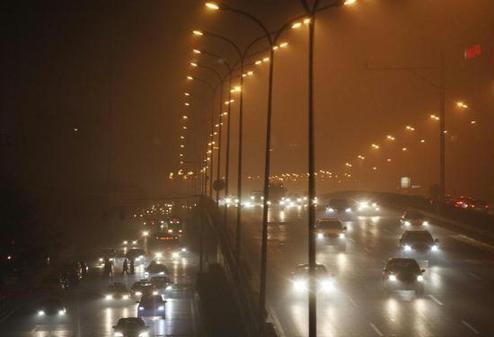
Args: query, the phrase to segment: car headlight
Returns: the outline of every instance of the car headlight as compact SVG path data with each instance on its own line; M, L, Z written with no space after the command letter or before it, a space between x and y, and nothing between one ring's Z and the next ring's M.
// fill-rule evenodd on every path
M129 299L129 295L123 295L122 298L124 300L128 300Z
M350 208L346 208L345 211L347 213L351 213L352 211L352 209Z
M425 278L421 275L418 275L417 277L417 281L422 282L424 279Z
M379 212L380 210L380 208L379 207L375 207L375 211Z
M406 251L411 251L412 249L412 247L411 246L407 244L408 245L404 245L403 249Z
M37 316L44 316L45 315L45 311L43 310L39 310L37 314L39 315Z
M144 307L140 306L138 308L139 311L143 311L144 309Z
M139 333L138 337L149 337L149 333L145 331L140 333Z
M156 290L151 293L154 295L158 295L158 290L157 292Z
M295 280L293 283L293 287L295 291L300 292L307 290L306 281L302 280Z
M431 250L434 251L438 251L439 249L439 247L435 244L431 246Z
M156 258L161 258L162 257L162 253L160 252L156 252L155 255Z
M65 315L66 311L67 310L63 309L58 311L58 315L62 315L60 316Z
M110 300L114 297L110 294L106 294L108 295L105 295L105 299L108 300Z
M177 252L173 252L171 255L172 258L175 259L179 257L179 253Z
M409 226L411 225L411 222L407 220L405 222L404 220L404 225Z
M164 306L159 306L158 309L158 311L164 311Z
M427 221L423 221L422 224L424 226L428 226L429 224L429 222Z
M121 332L114 332L114 336L117 337L122 337L125 335Z
M323 239L324 238L324 234L322 233L317 233L317 238L319 239Z
M334 209L330 207L328 207L327 209L326 207L326 212L331 213L335 212L334 211Z
M340 233L339 236L340 239L344 239L345 238L345 234L344 233Z
M99 262L103 262L105 260L103 258L99 258L98 260Z
M142 292L140 291L136 291L135 294L137 296L142 296Z
M397 279L396 275L391 274L391 275L388 276L388 280L393 281L397 281Z
M181 248L182 253L183 252L187 252L187 248Z
M333 284L332 280L328 279L329 280L324 280L320 282L320 286L321 290L325 291L329 291L333 289L334 288L334 284Z
M169 285L167 286L166 286L165 290L170 290L173 288L171 287L173 286Z

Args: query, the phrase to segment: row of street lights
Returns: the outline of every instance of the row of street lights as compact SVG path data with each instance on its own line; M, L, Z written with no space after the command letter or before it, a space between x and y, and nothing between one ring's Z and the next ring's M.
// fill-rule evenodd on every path
M244 17L257 26L262 32L262 36L256 39L243 50L233 41L217 34L197 30L193 31L194 36L200 37L207 36L220 39L231 45L237 54L238 59L236 63L240 67L239 104L239 123L237 189L237 199L241 200L242 194L243 116L243 83L245 62L251 48L261 41L267 42L269 49L269 56L261 62L269 62L266 120L266 131L264 161L263 206L259 296L259 312L260 332L262 336L265 319L266 294L268 214L271 156L272 101L273 93L273 79L275 59L275 51L286 46L284 42L278 45L278 41L283 32L290 28L297 29L303 24L307 25L309 29L308 72L308 145L308 166L309 176L308 189L309 209L308 216L309 248L308 252L310 289L315 289L315 203L315 190L314 137L313 70L315 16L317 11L353 3L357 0L341 0L333 1L330 5L320 6L317 0L310 5L307 1L301 0L305 13L289 21L274 33L268 30L267 26L258 18L249 13L222 3L209 2L204 5L210 10L228 12ZM225 195L228 195L229 189L230 117L232 98L231 100L232 87L231 82L235 72L230 68L228 79L227 124L225 178ZM316 297L315 292L309 290L309 337L316 336ZM238 207L236 221L236 252L239 265L241 260L241 207ZM214 131L210 133L207 153L210 159L206 159L210 174L212 173L214 150ZM218 160L216 181L220 180L221 131L218 135ZM221 105L223 97L223 81L219 78L220 98ZM223 114L220 109L219 123L220 131L222 125L221 118ZM226 204L224 219L226 226L227 218ZM195 54L200 55L202 51L194 50ZM200 65L194 61L192 66L196 67ZM211 194L212 179L209 180ZM219 195L217 191L216 198L218 203ZM190 75L188 79L194 79Z

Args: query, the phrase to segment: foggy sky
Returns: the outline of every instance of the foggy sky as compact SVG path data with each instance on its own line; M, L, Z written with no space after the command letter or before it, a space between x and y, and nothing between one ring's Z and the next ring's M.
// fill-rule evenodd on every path
M178 169L178 148L185 89L193 94L186 148L186 160L200 161L211 105L207 89L185 83L185 77L190 71L191 49L196 46L226 55L234 63L233 53L221 43L195 40L189 32L194 28L203 28L230 37L243 45L261 33L250 24L226 14L205 13L201 1L167 1L131 1L85 2L81 4L58 2L22 6L14 2L3 5L4 45L2 59L2 177L16 184L33 190L66 190L76 193L99 193L102 189L113 191L137 191L172 194L183 190L183 184L168 180L168 173ZM379 72L366 70L366 66L437 66L443 50L447 66L448 192L493 199L493 188L485 182L493 179L494 163L492 130L494 98L493 74L494 4L491 0L478 0L474 2L415 0L390 1L362 0L357 6L335 9L319 14L316 29L315 88L317 168L336 172L345 172L344 162L352 162L352 182L342 184L320 183L319 190L354 188L395 189L401 175L410 175L416 184L427 188L437 181L437 123L428 118L429 114L438 114L439 104L438 90L439 72L430 70L415 73L403 71ZM306 172L306 62L307 56L306 29L286 32L282 40L289 42L289 48L276 53L273 111L273 174ZM262 173L267 84L267 65L252 67L257 73L245 82L245 175L257 176ZM238 1L229 2L259 15L272 30L303 10L296 1ZM232 106L232 172L236 171L237 106ZM464 61L464 48L474 44L482 45L482 55L475 60ZM428 140L423 148L403 129L408 124L415 126L418 136ZM398 146L385 145L384 136L391 133L400 141ZM454 102L461 98L472 108L465 111L456 108ZM370 143L382 144L380 157L370 151ZM196 75L214 82L210 74L197 70ZM357 154L366 155L366 163L359 168ZM259 189L260 181L250 183L245 190ZM287 186L304 192L303 183ZM394 160L387 166L382 162L387 156ZM479 122L474 128L468 124L472 119ZM410 150L406 153L400 152L403 145Z

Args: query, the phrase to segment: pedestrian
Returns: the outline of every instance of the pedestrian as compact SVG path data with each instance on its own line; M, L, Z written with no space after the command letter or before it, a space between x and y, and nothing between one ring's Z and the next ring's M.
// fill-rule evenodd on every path
M132 259L134 258L130 259L130 274L132 274L132 276L135 272L134 259Z
M127 258L124 258L122 270L122 275L127 274L129 274L128 262Z

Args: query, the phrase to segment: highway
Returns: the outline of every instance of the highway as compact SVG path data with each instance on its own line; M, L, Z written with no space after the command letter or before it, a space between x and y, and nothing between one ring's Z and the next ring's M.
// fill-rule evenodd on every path
M49 337L53 336L62 337L80 337L113 336L113 327L121 317L136 317L137 306L135 299L123 300L108 300L104 299L105 290L109 283L108 280L103 279L99 270L93 269L88 278L82 280L80 285L75 290L67 291L62 295L68 312L64 317L38 317L33 304L39 299L40 293L28 295L13 314L0 323L0 337ZM173 288L166 292L166 319L144 319L150 330L152 336L195 336L197 332L196 324L198 317L193 295L193 284L196 272L195 267L196 263L195 259L182 259L177 261L167 261L170 271L170 277L174 283ZM115 281L123 282L130 288L134 281L145 277L142 264L136 268L136 275L122 276L117 267Z
M355 217L345 222L347 228L347 248L344 252L325 245L318 245L316 261L323 264L335 275L335 289L318 297L318 336L421 336L494 336L494 325L492 314L494 300L491 289L494 283L494 249L459 234L431 224L427 227L434 237L439 239L440 250L432 261L419 261L426 270L424 274L425 294L417 297L411 292L406 291L389 294L384 291L382 283L382 270L388 258L402 255L397 244L403 230L399 222L399 213L383 209L378 217ZM271 320L275 323L282 337L307 336L307 296L294 293L289 277L295 266L300 263L307 263L307 235L305 211L294 208L289 210L274 210L270 213L267 284L268 308ZM244 256L253 274L252 285L256 290L259 285L259 266L261 207L244 210L243 236Z

